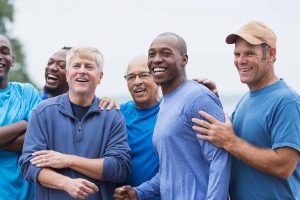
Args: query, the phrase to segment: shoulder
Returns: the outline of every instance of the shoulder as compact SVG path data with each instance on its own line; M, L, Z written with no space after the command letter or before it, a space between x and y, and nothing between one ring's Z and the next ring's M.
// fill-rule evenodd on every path
M132 110L135 106L134 101L128 101L128 102L121 104L120 110L122 113L126 113L127 111Z
M33 109L37 112L41 112L46 109L52 109L56 108L61 105L61 103L62 99L61 101L62 96L61 95L51 98L43 100Z

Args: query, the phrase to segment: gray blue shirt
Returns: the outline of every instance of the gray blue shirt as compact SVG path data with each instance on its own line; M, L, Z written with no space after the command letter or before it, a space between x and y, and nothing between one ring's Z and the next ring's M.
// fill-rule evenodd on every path
M68 94L63 94L43 101L35 107L30 118L23 148L23 153L20 159L21 170L26 179L37 182L35 190L35 198L44 200L57 199L73 199L67 192L60 190L53 189L42 186L37 181L37 176L41 169L31 164L29 160L33 158L32 153L41 150L54 150L66 154L70 154L88 158L103 158L103 174L100 180L93 179L87 176L69 168L55 170L59 173L72 178L83 178L92 182L98 186L99 192L89 196L88 200L109 199L113 199L115 183L122 182L130 173L131 162L130 161L130 149L127 142L127 136L124 118L120 112L113 109L110 111L98 109L99 99L95 97L92 104L80 122L73 114Z
M169 94L164 96L160 108L157 121L154 132L153 142L159 157L159 173L149 181L135 188L138 194L138 200L148 199L153 191L160 190L161 199L184 200L191 200L214 199L222 200L227 198L231 163L231 159L227 152L211 143L196 138L197 132L192 129L192 118L196 117L199 118L199 110L207 112L223 122L224 120L224 115L220 101L215 95L204 86L192 81L187 81Z

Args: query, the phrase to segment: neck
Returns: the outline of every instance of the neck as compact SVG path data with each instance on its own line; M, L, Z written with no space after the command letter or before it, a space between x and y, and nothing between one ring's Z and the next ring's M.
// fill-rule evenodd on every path
M4 78L5 79L0 79L0 89L4 89L8 87L8 80Z
M269 73L265 74L265 76L257 83L253 85L249 84L248 86L250 91L253 92L268 86L278 81L279 79L275 74L273 70L272 69Z
M85 107L90 106L92 104L94 97L95 96L88 96L88 97L84 95L81 96L77 94L75 95L71 93L69 93L69 97L71 102L74 104Z
M187 81L187 78L185 74L183 75L185 76L181 76L174 80L168 83L162 84L161 87L163 95L166 95L170 93L176 89L180 86Z
M148 102L138 103L135 102L135 107L141 110L145 110L150 108L159 102L160 98L158 94L157 97L154 99Z

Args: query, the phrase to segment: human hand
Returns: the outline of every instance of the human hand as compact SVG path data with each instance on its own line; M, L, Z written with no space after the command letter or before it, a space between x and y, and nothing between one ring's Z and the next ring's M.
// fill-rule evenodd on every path
M126 185L115 189L115 193L114 196L115 200L137 200L137 194L133 187L129 186L130 185Z
M69 164L70 156L71 155L64 154L51 150L43 150L35 152L31 155L36 156L30 160L31 164L32 164L38 167L47 167L60 169L63 168L67 168Z
M203 111L199 112L202 117L207 120L207 121L195 118L192 119L192 122L196 124L191 127L196 131L201 132L196 136L199 138L203 140L208 141L213 143L217 146L225 149L226 150L232 146L236 141L237 136L236 136L232 126L232 124L228 115L229 114L225 114L225 121L224 123L219 121L215 118L209 114Z
M76 179L72 179L70 178L64 185L63 189L71 195L72 197L81 199L85 199L89 196L99 191L99 188L93 183L85 179L78 178Z
M210 90L218 97L219 97L218 90L216 85L213 81L206 78L202 78L201 77L197 78L193 78L193 80L204 85Z
M108 97L103 97L100 102L99 105L98 105L101 110L105 110L103 109L106 108L106 110L109 110L113 107L117 108L116 109L116 110L120 110L120 104L115 101L115 100Z

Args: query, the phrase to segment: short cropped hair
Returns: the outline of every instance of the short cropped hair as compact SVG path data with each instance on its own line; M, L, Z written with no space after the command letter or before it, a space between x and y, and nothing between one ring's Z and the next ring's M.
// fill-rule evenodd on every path
M102 73L103 69L104 61L103 55L97 48L89 46L80 46L76 47L72 47L67 53L66 58L66 63L67 69L70 67L71 61L72 60L74 56L79 56L85 58L95 58L99 68Z

